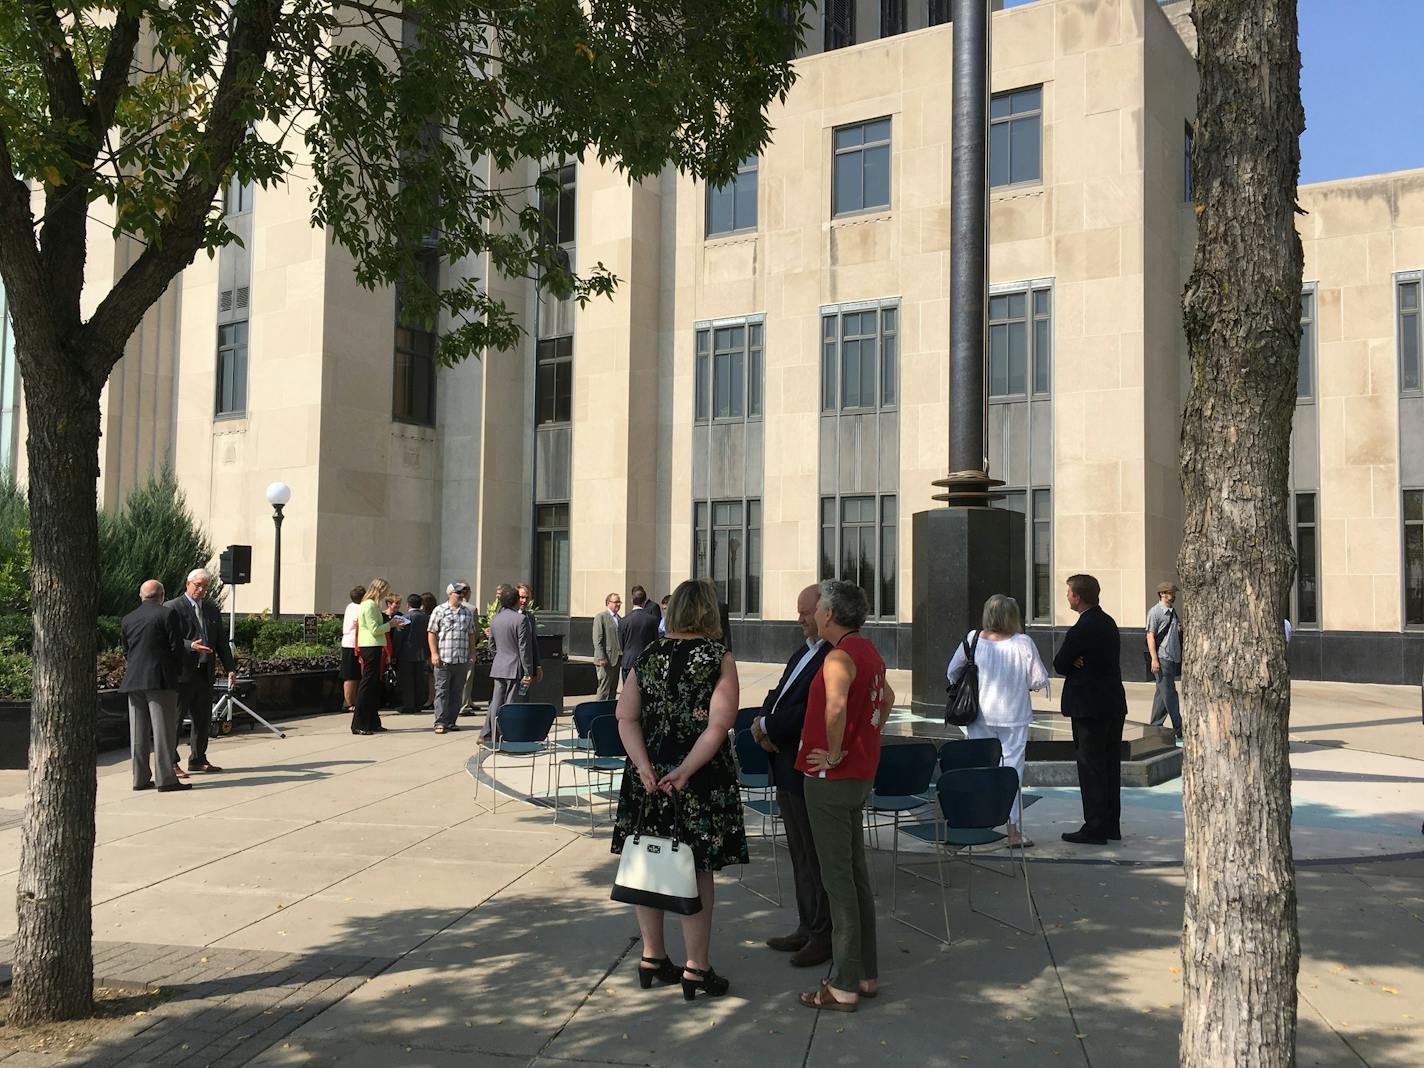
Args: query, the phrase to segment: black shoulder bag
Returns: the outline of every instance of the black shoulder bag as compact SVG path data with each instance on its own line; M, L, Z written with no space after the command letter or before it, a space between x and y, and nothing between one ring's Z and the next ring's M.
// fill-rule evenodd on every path
M947 688L947 698L945 724L966 727L980 717L980 709L977 667L974 656L979 634L975 632L973 643L967 637L961 641L967 662L963 672L957 680L950 682Z

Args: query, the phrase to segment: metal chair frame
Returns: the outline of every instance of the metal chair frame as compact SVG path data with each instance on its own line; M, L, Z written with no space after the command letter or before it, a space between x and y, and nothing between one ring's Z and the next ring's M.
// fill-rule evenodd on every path
M771 851L776 894L773 898L745 882L745 864L740 867L738 883L754 895L779 908L783 905L779 874L779 861L777 855L777 824L781 819L768 757L752 737L749 730L729 731L741 802L744 807L750 808L761 816L761 836L766 839L768 820L771 828ZM747 754L754 766L765 767L764 771L747 771L744 767L741 750L743 746L747 747ZM748 791L757 791L761 793L759 800L747 797ZM756 763L758 755L761 763Z
M479 741L479 748L488 754L483 764L488 761L492 799L488 810L498 812L499 792L495 774L500 756L530 757L530 789L525 801L533 803L536 770L539 756L554 751L548 736L557 717L557 709L551 704L532 703L503 706L496 712L496 729L489 742ZM528 715L536 711L548 716L542 731L526 732L539 735L532 739L506 738L505 720ZM546 795L549 791L551 770L546 766ZM557 803L553 809L557 819ZM478 804L478 779L476 800Z
M585 701L575 706L569 718L572 737L565 739L554 738L554 753L560 750L579 755L555 759L553 798L556 824L561 797L561 767L568 766L575 771L580 769L590 772L587 783L589 796L590 834L594 833L593 794L592 772L601 769L597 767L598 757L585 755L592 753L594 747L589 735L592 722L600 717L613 715L616 708L616 701ZM575 801L578 794L578 784L576 774L574 780Z
M609 715L599 715L588 724L588 735L591 745L592 756L563 758L558 764L585 771L588 780L590 836L596 833L593 777L607 775L609 783L609 795L607 805L607 813L611 824L613 817L612 785L614 776L623 772L626 765L626 754L617 727L616 717Z

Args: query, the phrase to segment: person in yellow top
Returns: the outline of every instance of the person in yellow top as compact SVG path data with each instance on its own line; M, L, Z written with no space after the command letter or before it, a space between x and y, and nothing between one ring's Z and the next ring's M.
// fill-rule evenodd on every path
M404 625L404 619L384 608L390 585L382 578L374 578L368 584L357 615L357 638L358 656L361 672L351 727L352 734L369 735L386 730L381 724L379 713L382 683L381 672L381 655L385 645L385 635L394 627L398 629Z

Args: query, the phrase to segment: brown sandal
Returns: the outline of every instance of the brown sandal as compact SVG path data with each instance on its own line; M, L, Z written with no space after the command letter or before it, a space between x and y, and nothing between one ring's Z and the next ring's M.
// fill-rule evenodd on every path
M836 1000L829 987L828 981L822 980L816 991L812 993L802 993L797 996L801 1005L812 1009L848 1013L857 1012L858 1002L841 1002Z

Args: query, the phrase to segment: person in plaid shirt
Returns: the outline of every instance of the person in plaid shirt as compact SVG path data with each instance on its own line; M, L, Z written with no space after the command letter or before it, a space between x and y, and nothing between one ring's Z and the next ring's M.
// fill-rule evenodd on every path
M436 608L430 615L427 632L436 689L434 732L438 734L459 730L456 722L465 680L478 642L478 621L474 611L463 601L469 590L463 582L455 582L447 586L447 603Z

